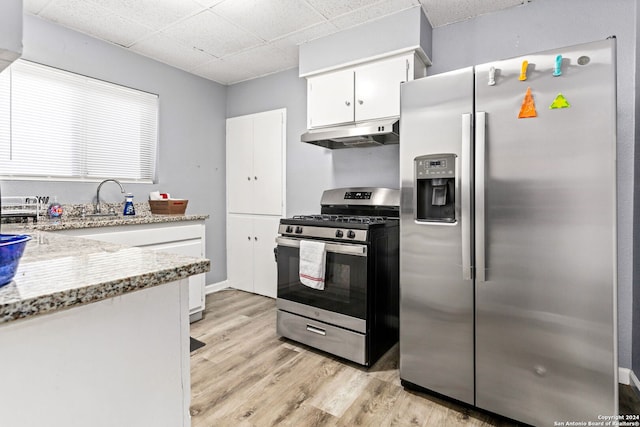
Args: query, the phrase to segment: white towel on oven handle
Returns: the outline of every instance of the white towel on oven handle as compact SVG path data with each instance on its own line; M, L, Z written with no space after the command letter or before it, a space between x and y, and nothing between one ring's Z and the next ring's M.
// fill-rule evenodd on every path
M309 287L320 290L324 290L325 282L326 247L324 242L301 240L299 254L299 277L302 284Z

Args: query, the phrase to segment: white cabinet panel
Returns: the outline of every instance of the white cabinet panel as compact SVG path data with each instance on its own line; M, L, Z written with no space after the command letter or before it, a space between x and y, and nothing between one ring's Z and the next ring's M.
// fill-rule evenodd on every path
M283 158L285 139L285 110L276 110L267 112L227 119L227 209L228 213L281 215L283 211L284 188Z
M227 124L227 167L228 193L227 197L228 203L228 210L235 213L252 212L253 208L253 125L252 121L233 119L228 119Z
M254 138L253 149L253 177L254 181L253 194L253 206L252 213L257 213L271 215L280 215L283 211L281 194L283 183L282 147L283 135L283 118L280 110L257 115L253 121Z
M354 123L391 117L400 117L400 84L416 77L422 77L424 73L424 66L414 66L417 60L416 55L412 52L391 57L348 68L307 77L307 111L308 128L314 128L349 123Z
M232 287L249 292L253 292L253 220L249 217L229 215L227 222L227 273L228 279Z
M400 116L400 84L407 81L407 71L408 65L406 57L399 57L362 67L357 70L356 75L355 92L356 96L355 121L361 121L396 116Z
M275 298L277 291L277 267L274 255L275 241L278 232L279 218L270 218L263 217L254 219L253 227L255 239L254 242L254 292L263 295Z
M335 124L352 122L354 118L354 71L350 69L320 75L308 78L307 86L308 92L308 128L319 127Z
M247 216L229 215L227 236L228 242L228 278L230 285L234 288L275 298L277 289L277 268L274 257L275 239L278 231L279 217L258 216Z

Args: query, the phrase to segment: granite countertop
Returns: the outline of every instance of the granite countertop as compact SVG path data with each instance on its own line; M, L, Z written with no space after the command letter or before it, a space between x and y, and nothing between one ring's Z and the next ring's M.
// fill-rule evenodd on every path
M27 231L33 238L28 242L13 282L0 288L0 324L41 314L48 313L117 296L206 272L210 269L210 260L183 256L74 237L36 230ZM2 226L3 233L24 233L24 226Z
M56 221L42 220L38 223L26 225L25 227L44 231L54 231L100 227L147 224L203 220L209 219L209 215L159 215L151 213L131 216L125 216L121 215L110 217L99 217L95 218L89 217L84 218L78 217L63 218Z
M119 215L111 216L93 217L89 215L83 215L83 212L93 212L94 208L93 204L63 204L64 212L61 219L54 220L50 220L43 214L38 222L17 223L13 225L22 227L23 232L27 230L55 231L101 227L178 222L202 220L208 219L210 215L196 214L178 214L166 215L152 214L147 202L134 203L136 215L126 216L122 215L122 203L101 203L103 213L112 210Z

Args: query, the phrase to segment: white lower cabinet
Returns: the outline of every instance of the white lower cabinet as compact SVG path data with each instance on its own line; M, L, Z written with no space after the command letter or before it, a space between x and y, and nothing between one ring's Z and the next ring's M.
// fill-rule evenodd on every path
M275 240L278 233L278 228L280 217L247 215L227 215L227 268L228 280L231 287L253 293L275 298L277 290L277 267L274 256Z
M175 223L138 224L130 225L66 230L56 231L58 233L113 243L146 248L155 251L162 251L175 254L196 257L205 257L205 228L204 221L194 221ZM189 313L191 322L200 320L205 306L205 273L188 277L189 285Z

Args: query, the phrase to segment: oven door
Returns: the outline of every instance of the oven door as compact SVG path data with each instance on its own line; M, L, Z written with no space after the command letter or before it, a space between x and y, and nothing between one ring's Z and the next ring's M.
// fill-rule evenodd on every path
M278 245L277 252L278 285L277 294L279 308L309 317L314 317L330 323L343 323L341 322L332 322L333 313L352 318L366 320L367 308L367 245L327 242L326 249L325 286L323 290L313 289L302 284L299 279L299 253L300 239L285 237L278 237L276 241ZM305 306L310 307L312 315L299 310ZM365 323L359 320L358 324Z

